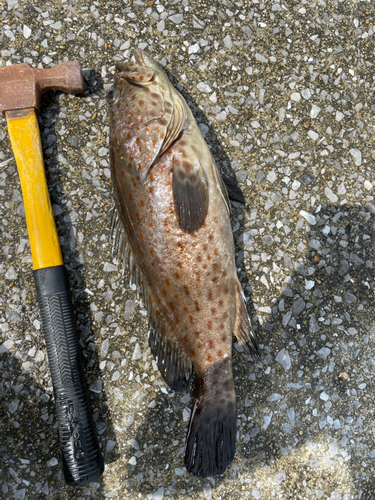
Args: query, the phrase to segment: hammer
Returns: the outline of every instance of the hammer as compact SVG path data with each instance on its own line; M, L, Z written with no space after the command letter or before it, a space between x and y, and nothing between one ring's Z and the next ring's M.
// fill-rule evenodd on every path
M71 297L67 271L64 265L58 235L50 201L44 168L42 148L36 113L40 111L41 94L49 90L58 90L71 93L81 93L85 90L81 67L77 61L63 63L51 69L38 69L26 64L11 65L0 69L0 110L6 117L10 139L15 157L20 178L33 263L33 273L46 344L53 385L65 481L72 486L80 486L98 480L104 469L104 463L95 431L91 411L89 406L79 347L79 340Z

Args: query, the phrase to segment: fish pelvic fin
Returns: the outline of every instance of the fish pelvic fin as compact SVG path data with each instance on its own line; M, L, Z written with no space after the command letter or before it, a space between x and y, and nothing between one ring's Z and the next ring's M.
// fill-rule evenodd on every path
M257 339L253 331L250 319L245 304L245 297L240 283L237 279L236 302L236 306L237 312L234 333L239 343L244 349L246 353L253 357L254 361L259 361L261 357Z
M235 453L236 429L236 402L231 365L229 357L213 366L209 373L202 376L197 376L193 405L187 435L185 454L185 465L188 472L200 477L216 476L223 473L232 461Z

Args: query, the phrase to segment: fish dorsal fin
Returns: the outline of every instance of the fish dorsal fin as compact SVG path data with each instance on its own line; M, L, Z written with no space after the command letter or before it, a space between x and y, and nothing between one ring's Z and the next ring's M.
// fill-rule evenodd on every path
M230 201L229 199L227 190L222 177L213 158L212 157L214 175L216 180L217 185L226 205L227 210L228 214L230 214L231 208Z
M234 333L238 341L242 346L247 354L251 355L257 362L260 358L260 353L257 340L252 328L251 323L245 304L245 299L240 282L237 279L236 300L236 308L237 312Z
M149 320L149 343L151 350L162 376L165 381L173 390L180 391L187 387L192 371L192 365L180 348L175 340L168 335L162 319L155 307L156 301L153 300L152 293L144 276L142 271L139 267L133 253L132 247L126 232L125 228L115 204L112 209L111 237L113 242L113 250L123 262L123 271L127 270L130 275L130 281L135 283L137 287L137 295L141 295L143 301L148 310Z
M193 233L199 229L204 223L208 211L209 199L208 182L203 168L198 158L194 164L184 160L180 159L175 156L173 160L173 170L172 185L176 215L181 229L188 233Z

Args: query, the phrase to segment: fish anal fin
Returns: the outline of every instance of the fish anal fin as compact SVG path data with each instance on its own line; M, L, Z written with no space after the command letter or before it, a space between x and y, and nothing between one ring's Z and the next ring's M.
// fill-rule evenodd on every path
M236 319L234 333L238 341L247 354L251 355L256 361L260 360L260 356L261 356L257 340L252 328L250 319L246 308L244 295L242 289L240 282L237 279L236 302Z
M173 170L172 185L176 214L180 227L183 231L191 234L201 228L204 223L208 211L209 199L208 184L205 172L198 159L195 164L182 160L175 157L173 161Z
M236 182L228 178L224 177L222 177L223 182L225 185L229 199L232 201L238 202L242 204L246 204L246 200L240 188Z
M149 311L150 318L149 339L150 349L161 374L165 382L174 390L179 392L185 390L188 386L192 371L192 365L180 348L175 340L162 331L162 323L157 317L152 307Z

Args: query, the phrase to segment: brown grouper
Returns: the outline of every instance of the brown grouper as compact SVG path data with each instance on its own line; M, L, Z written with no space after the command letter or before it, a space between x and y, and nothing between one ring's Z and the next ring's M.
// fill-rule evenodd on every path
M232 333L253 358L259 358L259 351L244 302L244 296L236 272L233 238L230 221L230 205L226 189L211 153L186 102L171 84L159 65L142 50L135 50L128 61L117 63L113 90L109 92L111 173L114 191L112 238L133 278L141 289L149 314L149 339L151 350L165 381L175 390L186 389L190 376L194 378L194 399L187 436L185 463L188 472L204 477L223 473L234 457L236 433L236 400L232 370Z

